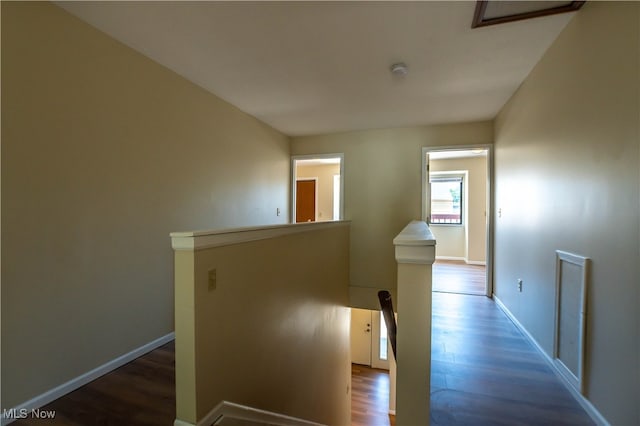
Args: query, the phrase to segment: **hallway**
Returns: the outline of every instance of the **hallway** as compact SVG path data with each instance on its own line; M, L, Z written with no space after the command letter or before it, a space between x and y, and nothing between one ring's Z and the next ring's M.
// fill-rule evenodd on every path
M589 425L594 423L559 381L540 355L490 298L480 296L433 292L433 309L431 426L475 425ZM43 408L57 412L55 420L24 419L15 422L15 426L35 424L88 426L97 424L158 425L172 425L175 414L174 375L174 347L172 342L124 366L57 400ZM381 371L354 366L352 370L352 425L389 426L387 385L389 376Z
M555 375L542 357L491 299L481 296L434 292L433 297L431 396L431 426L481 425L590 425L595 424ZM383 391L389 379L384 371L353 366L352 425L390 426L389 416L382 415L380 407L388 407L388 397Z
M491 299L481 296L434 292L433 297L431 396L431 426L480 425L590 425L595 424L557 378L540 354L524 337ZM388 375L382 371L354 365L352 383L352 426L390 426L389 418L380 407L388 407L388 396L384 391L388 385Z
M491 299L481 296L464 295L433 292L433 300L431 406L432 425L540 425L544 424L563 425L589 425L594 423L555 375L542 357Z

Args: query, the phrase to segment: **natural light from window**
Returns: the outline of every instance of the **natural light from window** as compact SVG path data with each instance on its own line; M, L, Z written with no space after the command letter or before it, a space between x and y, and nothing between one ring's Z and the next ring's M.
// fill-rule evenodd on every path
M380 315L380 341L379 358L382 360L387 360L388 339L386 323L385 322L383 313L381 310Z
M463 192L463 176L457 176L435 174L430 175L431 193L431 218L430 222L434 224L448 224L461 225L463 222L462 208Z

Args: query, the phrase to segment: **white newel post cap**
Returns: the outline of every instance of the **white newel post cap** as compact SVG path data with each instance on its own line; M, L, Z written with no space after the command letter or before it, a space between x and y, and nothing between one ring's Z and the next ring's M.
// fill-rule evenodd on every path
M427 224L423 221L414 220L407 225L393 240L395 247L395 257L398 263L431 264L435 261L435 253L436 239Z

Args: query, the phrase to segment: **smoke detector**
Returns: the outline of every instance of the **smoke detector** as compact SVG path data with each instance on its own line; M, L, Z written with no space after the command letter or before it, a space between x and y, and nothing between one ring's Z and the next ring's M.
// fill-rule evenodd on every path
M390 70L393 75L398 76L405 76L408 72L408 67L405 63L401 62L397 63L395 63L391 65Z

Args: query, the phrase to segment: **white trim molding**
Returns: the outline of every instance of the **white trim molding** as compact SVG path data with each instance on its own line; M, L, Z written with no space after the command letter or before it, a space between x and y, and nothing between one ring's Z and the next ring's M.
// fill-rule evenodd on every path
M226 401L222 401L217 405L195 425L175 418L174 426L206 426L221 425L254 424L280 426L323 426L322 424L294 417L255 408Z
M172 332L118 357L98 367L62 384L11 409L3 410L1 425L7 425L18 419L5 417L5 413L18 413L26 411L30 413L71 392L108 373L165 344L175 339L175 334Z
M344 219L344 153L326 153L322 154L316 154L294 155L291 156L290 165L290 183L291 187L290 206L290 221L295 224L296 193L297 165L297 161L302 160L323 160L338 159L340 167L340 195L339 216L341 220Z
M436 256L436 260L456 261L464 261L466 264L466 260L464 257L454 256Z
M395 258L398 263L429 264L433 264L435 257L435 250L436 240L425 221L414 220L407 225L393 240L395 247Z
M486 261L482 261L468 260L468 259L464 257L452 256L436 256L436 260L462 261L466 263L465 264L471 265L486 266Z
M584 395L585 387L584 373L585 343L586 302L587 296L586 291L589 272L590 259L585 257L563 251L556 250L556 291L553 360L558 370L564 375L566 380L577 390ZM567 317L571 318L575 316L577 322L578 334L570 337L575 339L577 346L577 363L574 367L575 372L566 364L560 351L561 343L561 334L560 330ZM572 303L562 294L566 293L564 287L571 284L564 284L563 263L571 264L581 269L577 300L572 301L577 304L575 313L566 314L562 313L567 307L567 303Z
M340 226L350 223L349 221L326 221L322 222L310 222L267 226L201 231L179 232L172 232L170 235L172 242L172 248L177 251L182 250L190 251L235 244L266 239L308 231L316 229L322 229Z
M556 364L552 359L550 355L541 347L537 341L516 318L497 296L493 293L493 298L497 305L513 323L525 337L538 351L562 383L569 391L574 398L583 408L595 423L599 426L612 426L602 415L591 403L591 402L572 385L558 368Z

